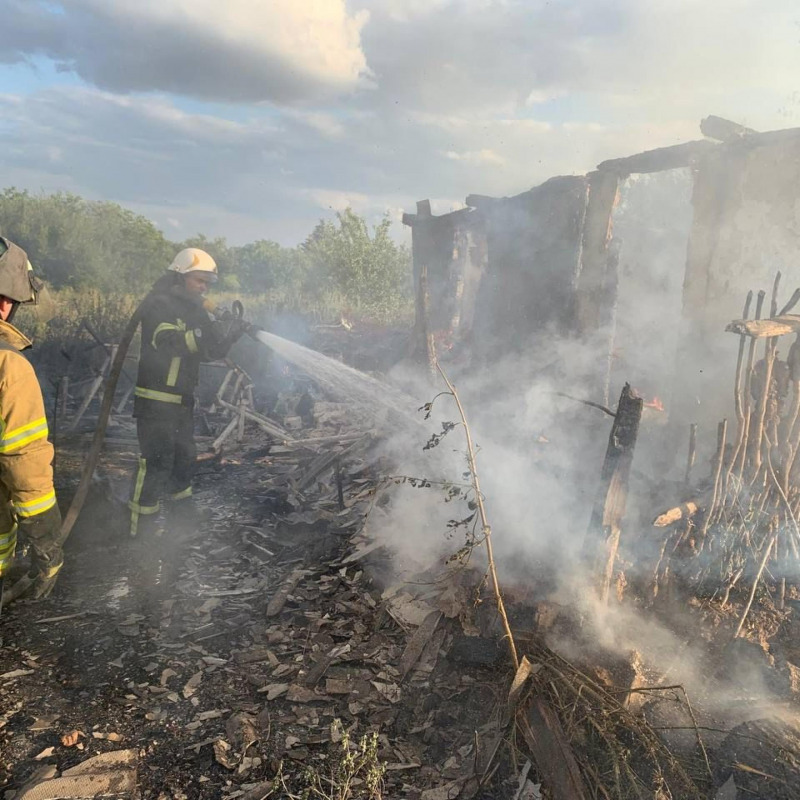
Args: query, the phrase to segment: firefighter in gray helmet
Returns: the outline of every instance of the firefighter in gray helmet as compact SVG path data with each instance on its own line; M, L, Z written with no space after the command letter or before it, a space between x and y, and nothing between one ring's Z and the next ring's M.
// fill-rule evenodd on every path
M32 366L21 352L31 346L31 342L11 323L20 304L36 303L41 285L35 277L25 252L7 239L0 237L0 579L6 575L14 557L18 531L24 535L31 547L30 596L37 598L47 596L52 589L63 563L61 520L53 484L52 462L54 450L48 439L48 428L41 389Z

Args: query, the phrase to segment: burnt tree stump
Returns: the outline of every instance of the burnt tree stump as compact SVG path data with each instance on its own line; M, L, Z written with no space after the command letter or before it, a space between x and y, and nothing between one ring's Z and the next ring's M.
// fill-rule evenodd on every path
M597 578L597 590L602 603L607 601L618 548L622 521L626 510L629 477L643 409L643 399L635 395L627 382L621 393L610 435L602 470L600 483L584 544L584 557L588 566Z

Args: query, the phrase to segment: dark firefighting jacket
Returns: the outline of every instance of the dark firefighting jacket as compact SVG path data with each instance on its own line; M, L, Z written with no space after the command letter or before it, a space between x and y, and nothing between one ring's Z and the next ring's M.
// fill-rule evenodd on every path
M31 342L10 323L0 320L0 577L7 571L14 556L18 524L24 528L34 527L38 538L55 539L60 527L60 517L57 513L52 471L53 447L48 440L48 428L41 389L32 366L20 351L30 346ZM47 530L39 530L43 523ZM60 562L50 566L60 567Z
M198 382L200 363L224 357L231 345L218 325L203 307L202 298L188 293L179 284L153 292L147 302L141 321L142 340L134 405L134 416L160 415L166 406L192 407L194 403L194 392Z

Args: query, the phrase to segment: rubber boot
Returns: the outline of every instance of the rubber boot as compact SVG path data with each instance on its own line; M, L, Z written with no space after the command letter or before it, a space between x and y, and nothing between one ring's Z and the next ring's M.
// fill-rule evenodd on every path
M63 566L63 560L58 565L50 565L39 569L34 580L34 583L28 595L31 599L36 600L43 599L49 596L54 588L60 571Z
M38 600L47 598L53 590L57 581L58 574L63 565L63 561L56 565L35 565L24 575L17 580L5 591L3 601L4 605L8 605L22 598L29 600Z
M132 512L129 532L131 536L146 541L151 540L161 532L161 521L158 513L145 515L140 513Z

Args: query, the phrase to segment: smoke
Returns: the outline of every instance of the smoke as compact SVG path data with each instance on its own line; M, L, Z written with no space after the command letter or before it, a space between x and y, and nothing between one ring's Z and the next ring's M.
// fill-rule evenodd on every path
M623 546L627 577L634 579L652 576L655 535L639 521L654 516L653 498L681 500L678 495L688 423L695 420L680 401L697 390L696 376L688 374L681 349L687 291L684 280L693 218L692 176L686 169L626 179L613 215L613 245L619 253L617 299L610 330L597 331L589 340L569 336L551 308L549 327L512 343L494 339L481 341L481 351L494 353L494 360L478 362L457 349L441 356L464 404L478 452L478 466L502 585L530 603L547 598L573 607L583 619L585 641L557 638L549 644L567 656L590 660L593 651L625 658L634 652L656 669L653 680L659 684L679 684L718 721L730 712L741 721L740 704L746 697L754 714L775 710L775 678L765 653L731 653L728 671L709 655L710 643L697 639L698 609L673 610L670 619L627 602L606 607L596 602L581 556L612 420L602 412L563 395L604 403L597 395L598 377L608 368L609 404L613 406L626 381L648 401L660 398L666 409L645 408L635 456ZM465 528L451 525L470 513L463 497L449 500L449 485L468 482L464 432L456 426L433 449L423 449L430 436L441 433L443 424L460 419L451 396L438 396L423 430L403 429L388 443L386 453L399 475L428 479L426 487L408 481L389 484L368 521L368 533L392 552L398 580L430 579L465 542ZM717 411L728 404L737 342L718 325L710 334L702 357L718 361L717 381L707 400ZM446 389L404 365L394 369L390 379L421 405ZM732 319L736 314L723 300L715 308L716 318ZM736 272L729 294L734 297L748 277ZM472 563L483 571L486 557L480 547L472 553ZM706 472L702 445L698 470ZM706 451L714 436L706 435ZM610 362L607 342L613 342Z

